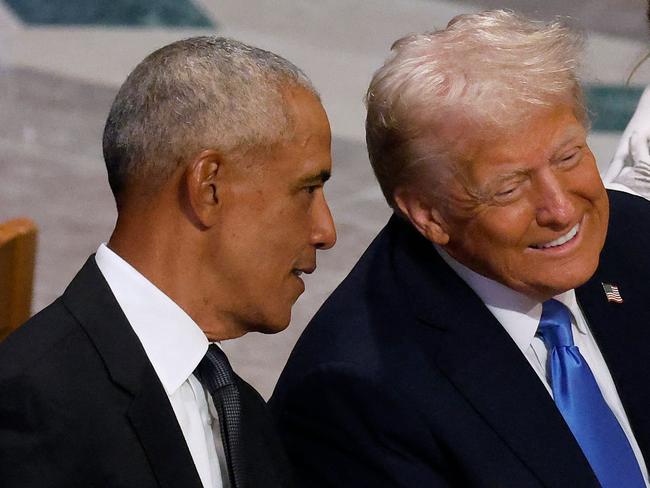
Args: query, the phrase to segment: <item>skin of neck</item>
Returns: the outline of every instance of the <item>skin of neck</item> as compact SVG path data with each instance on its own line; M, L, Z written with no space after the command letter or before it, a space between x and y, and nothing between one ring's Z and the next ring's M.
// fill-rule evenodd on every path
M125 190L119 209L115 228L107 246L125 260L187 313L202 330L210 341L219 341L243 336L246 331L227 312L220 312L219 305L227 301L227 297L220 296L218 279L204 263L210 262L209 251L215 229L205 227L195 216L184 192L183 171L179 170L154 193L144 191L142 186L135 184Z

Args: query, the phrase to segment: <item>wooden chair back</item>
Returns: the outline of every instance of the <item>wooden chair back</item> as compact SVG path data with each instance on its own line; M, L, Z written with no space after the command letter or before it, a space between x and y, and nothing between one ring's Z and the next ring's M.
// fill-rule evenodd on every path
M27 218L20 218L0 223L0 341L30 317L35 263L37 230L35 224Z

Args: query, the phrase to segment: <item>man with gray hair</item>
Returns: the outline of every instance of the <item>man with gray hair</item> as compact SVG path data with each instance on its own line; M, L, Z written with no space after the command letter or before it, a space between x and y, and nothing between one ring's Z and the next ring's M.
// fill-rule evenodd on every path
M315 271L317 250L331 247L337 237L322 188L331 171L330 127L313 85L297 67L277 55L226 38L200 37L172 43L151 54L135 68L117 94L106 123L103 144L108 177L118 208L117 224L108 244L100 245L60 298L26 323L0 345L0 484L4 487L184 487L277 488L290 486L290 470L262 398L232 370L219 342L253 332L273 333L283 330L290 321L292 305L305 288L300 274Z
M271 405L302 485L313 487L648 487L646 461L650 455L650 355L646 354L650 338L650 254L650 208L644 199L605 190L586 140L588 124L576 73L582 38L562 22L538 23L504 10L456 17L444 30L405 37L394 44L392 57L375 73L367 95L367 142L371 163L394 216L308 326L292 354L273 395Z

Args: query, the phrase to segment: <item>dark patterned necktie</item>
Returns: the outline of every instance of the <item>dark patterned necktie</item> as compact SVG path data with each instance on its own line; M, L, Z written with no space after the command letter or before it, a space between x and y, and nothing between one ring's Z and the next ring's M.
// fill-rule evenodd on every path
M220 430L228 467L231 484L232 488L245 488L244 471L242 467L241 450L241 405L239 392L235 380L235 375L223 351L215 344L211 344L208 350L196 369L194 373L204 387L211 395L219 417Z

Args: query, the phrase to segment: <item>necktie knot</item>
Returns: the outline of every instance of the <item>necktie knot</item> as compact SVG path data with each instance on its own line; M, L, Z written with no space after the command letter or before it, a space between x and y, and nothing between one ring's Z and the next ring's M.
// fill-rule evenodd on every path
M212 394L217 390L226 386L234 384L234 373L225 354L217 344L210 344L208 349L205 355L195 370L195 374L204 387Z
M550 299L543 303L543 308L538 333L542 338L545 343L548 350L558 347L569 347L574 345L571 327L571 313L565 305L554 299Z

